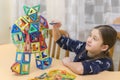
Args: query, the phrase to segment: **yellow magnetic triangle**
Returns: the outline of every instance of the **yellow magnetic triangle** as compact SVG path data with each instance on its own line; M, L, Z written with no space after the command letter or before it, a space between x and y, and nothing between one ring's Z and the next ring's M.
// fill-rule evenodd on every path
M18 73L20 73L20 64L19 63L15 63L12 67L12 71Z
M29 15L33 14L37 12L35 9L31 8L28 13L28 15Z
M30 23L31 21L32 23L32 21L29 16L23 16L26 21Z

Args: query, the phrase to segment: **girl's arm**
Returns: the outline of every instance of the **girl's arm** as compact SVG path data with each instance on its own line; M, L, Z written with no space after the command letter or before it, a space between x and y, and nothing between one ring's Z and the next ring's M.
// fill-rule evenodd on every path
M88 60L81 62L73 62L69 60L71 59L67 58L64 58L62 61L64 65L68 67L70 69L72 69L70 70L77 74L85 74L83 75L92 74L96 74L102 71L108 70L112 67L112 63L111 59L105 58L93 60Z
M68 39L68 35L63 35L63 31L59 30L59 29L61 25L61 23L57 23L53 25L53 32L52 30L53 34L53 37L55 41L56 41L59 46L66 50L69 50L73 52L76 52L80 50L81 46L83 46L84 42L79 41L77 40L73 40L69 38ZM67 34L67 33L66 32L66 34ZM67 36L67 37L66 38L66 36Z
M62 60L62 61L64 65L70 69L71 69L71 71L77 74L83 74L83 70L84 70L83 66L81 62L75 62L69 61L71 60L67 57Z
M53 29L52 32L54 40L55 41L59 40L61 36L61 34L59 28L61 27L61 23L57 22L57 23L53 25Z

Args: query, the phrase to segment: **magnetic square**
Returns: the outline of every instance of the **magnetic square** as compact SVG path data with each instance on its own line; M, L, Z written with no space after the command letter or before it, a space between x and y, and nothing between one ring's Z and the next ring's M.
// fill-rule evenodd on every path
M32 32L34 33L30 33L30 42L39 42L39 34L41 33L37 32Z
M24 37L22 33L23 32L20 32L16 33L12 33L12 37L14 44L17 44L25 42L24 41Z
M22 32L24 32L26 26L27 28L29 25L29 23L23 18L25 17L21 17L15 22L17 26L21 29Z
M22 69L21 68L21 73L19 74L29 74L30 68L30 63L23 63L21 67Z
M16 52L16 62L20 62L21 63L23 58L23 54L25 53L21 52Z
M31 53L24 52L26 53L23 54L23 58L22 63L30 63L31 59Z
M40 50L40 46L39 42L33 42L35 43L31 43L32 52L39 52Z

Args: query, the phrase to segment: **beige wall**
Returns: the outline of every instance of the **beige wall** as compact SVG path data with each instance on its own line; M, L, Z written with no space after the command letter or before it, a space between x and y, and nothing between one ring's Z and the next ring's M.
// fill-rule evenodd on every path
M16 4L15 5L15 0L0 0L0 44L7 43L11 42L10 31L9 27L11 27L11 26L14 22L12 21L15 21L15 14L14 12ZM58 0L50 0L52 1L46 0L47 10L47 18L48 22L50 22L55 19L56 20L62 21L61 22L63 25L64 27L65 20L64 22L65 18L64 20L65 16L65 7L64 9L65 5L64 0L59 0L59 2L58 4ZM50 28L52 28L51 26ZM62 28L64 28L63 26Z
M62 21L61 22L64 27L65 21L65 0L46 0L47 10L47 18L48 22L50 22L55 19L56 20ZM62 28L64 28L63 26ZM50 28L51 28L51 27L50 26Z
M10 25L10 17L11 13L10 10L11 12L11 7L10 3L12 3L11 0L0 0L0 44L7 43L11 42L10 41L10 33L9 29Z

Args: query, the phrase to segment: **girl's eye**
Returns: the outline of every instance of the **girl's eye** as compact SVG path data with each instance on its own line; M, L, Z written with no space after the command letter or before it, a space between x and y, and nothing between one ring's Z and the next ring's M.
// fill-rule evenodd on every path
M92 38L96 41L99 40L95 37Z

